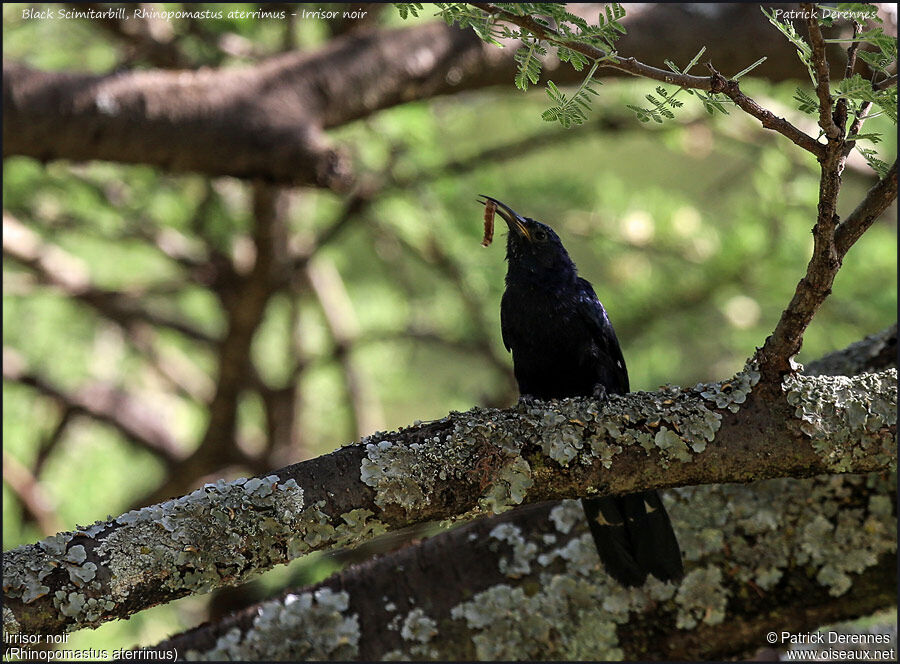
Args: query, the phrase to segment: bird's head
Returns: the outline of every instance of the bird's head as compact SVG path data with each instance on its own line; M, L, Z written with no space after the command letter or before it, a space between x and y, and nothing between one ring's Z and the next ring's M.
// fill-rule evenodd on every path
M576 268L557 234L549 226L533 219L521 216L504 203L485 195L480 196L495 203L497 207L496 211L504 220L509 228L506 257L509 264L508 277L512 276L548 286L552 286L558 283L573 281L577 276Z

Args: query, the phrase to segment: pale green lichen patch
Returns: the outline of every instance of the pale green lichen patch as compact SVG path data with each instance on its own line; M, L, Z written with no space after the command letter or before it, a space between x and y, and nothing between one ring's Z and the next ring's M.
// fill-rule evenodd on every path
M384 440L377 443L370 443L366 445L367 456L361 460L361 481L377 490L375 503L384 509L393 502L406 508L428 503L429 487L420 483L420 477L411 473L411 469L421 466L419 456L421 445L417 443L408 446Z
M523 502L526 492L533 484L530 465L521 457L513 457L497 472L497 479L486 490L479 503L485 510L497 514L505 511Z
M426 615L424 611L420 608L415 608L409 612L403 622L401 629L401 636L404 640L427 644L437 633L437 622Z
M438 483L451 479L458 479L471 469L472 457L478 444L491 438L495 428L489 421L480 421L472 410L470 413L456 413L438 422L449 426L450 431L407 444L400 442L370 437L365 444L366 456L361 460L360 481L376 490L375 503L384 510L396 505L404 510L419 509L429 504ZM482 416L491 411L482 411Z
M17 634L21 632L21 626L17 620L14 613L5 604L2 608L3 620L3 629L5 634Z
M519 405L520 416L533 430L542 432L534 441L549 458L565 466L577 461L587 465L599 458L604 468L610 468L615 457L627 447L639 445L648 452L656 451L664 468L672 461L690 461L693 453L702 452L713 439L721 424L721 414L707 407L693 392L669 385L656 392L636 392L625 395L612 395L602 402L588 398L577 398L545 401L529 401Z
M616 633L616 622L600 608L604 587L583 579L579 580L562 574L555 574L543 580L539 591L529 596L522 588L501 584L493 586L451 610L451 617L465 621L470 631L476 660L562 659L616 660L623 657Z
M896 521L876 503L876 513L871 512L871 502L868 515L861 509L841 510L832 520L820 515L807 524L802 533L803 550L797 561L803 564L810 563L818 568L816 579L823 585L829 587L829 595L840 596L852 586L851 574L859 573L874 565L882 554L896 550L896 542L890 542L896 534ZM842 546L835 548L814 545L815 538L824 538L818 541L840 541Z
M375 490L374 503L385 510L398 507L408 512L428 506L441 482L461 479L471 483L482 482L485 487L476 509L465 515L457 515L453 520L472 517L485 513L499 513L523 502L528 489L533 483L530 466L520 455L523 442L528 436L522 432L531 425L519 419L515 413L493 410L474 409L465 413L455 413L436 424L447 425L443 433L410 443L370 438L365 445L366 455L361 461L360 480ZM491 463L476 463L486 456Z
M322 509L326 504L323 499L301 511L298 518L299 522L297 532L298 536L289 542L289 556L293 558L308 551L323 548L328 545L341 546L349 546L387 532L387 526L379 520L374 518L374 513L367 509L355 509L340 515L342 522L336 527L331 525L331 519Z
M389 433L364 440L365 454L360 466L360 480L375 491L375 504L386 510L401 508L407 515L428 506L444 480L454 479L485 486L477 507L462 517L470 518L481 513L498 513L523 502L533 480L533 469L520 457L525 446L538 448L548 459L564 467L574 464L592 465L598 459L605 468L610 468L616 456L629 447L639 446L657 455L664 468L674 461L690 462L694 455L704 451L721 426L722 413L708 406L707 398L698 398L701 392L718 404L735 410L758 379L758 373L750 367L724 385L700 385L695 392L668 385L658 391L613 395L602 401L587 397L545 400L523 399L512 410L474 409L423 426L437 435L416 432L416 442L408 443Z
M659 455L662 466L667 467L671 461L689 462L692 458L692 454L704 451L708 443L713 440L721 424L721 414L707 407L690 392L674 386L669 385L654 393L632 393L624 397L612 396L605 408L597 415L598 425L604 429L609 439L603 436L592 437L591 446L593 454L601 459L605 467L610 467L613 457L626 446L637 444L647 451L656 451Z
M687 562L725 554L734 580L746 584L750 583L765 591L774 589L788 569L802 566L835 597L844 594L852 582L850 575L862 572L876 563L881 556L896 550L896 517L893 512L893 503L885 494L894 490L894 475L885 481L873 476L846 475L806 479L772 479L750 485L712 485L682 488L667 493L667 507ZM873 488L883 493L868 500L867 509L846 507L846 502L855 487L875 482L886 483ZM690 610L685 609L686 618L702 611L696 603ZM715 614L715 605L703 607L703 616L708 609ZM695 604L703 593L692 593Z
M568 499L562 501L551 510L550 515L550 519L554 524L555 528L562 534L568 534L574 525L584 518L584 513L582 508L577 500Z
M535 543L529 542L523 537L521 529L512 524L502 523L497 526L489 533L489 537L506 543L511 547L512 556L500 556L499 568L502 573L510 578L518 578L531 573L531 562L537 553L538 547Z
M755 360L751 360L745 365L744 369L729 380L717 383L701 383L695 386L694 391L700 394L705 399L713 402L720 409L725 408L736 413L749 395L755 385L759 382L760 374Z
M151 583L175 595L202 592L227 583L237 583L256 572L288 559L285 553L291 540L303 536L303 492L293 479L282 483L274 474L268 477L215 482L184 497L121 515L116 519L48 538L32 546L24 546L4 554L4 589L7 597L20 597L25 604L50 593L50 584L44 582L56 569L65 572L65 577L54 576L52 602L68 630L83 626L95 626L107 619L118 603L128 601L131 590ZM71 545L76 536L80 543Z
M629 613L646 600L641 592L623 588L604 575L590 533L583 532L574 537L563 537L561 543L554 548L557 538L548 539L538 534L531 536L512 524L499 524L489 534L506 548L498 556L499 569L508 579L525 575L537 582L518 586L499 583L451 608L451 618L463 621L469 630L476 660L571 659L610 660L623 658L616 631L617 624L627 621ZM565 501L553 509L551 518L559 533L568 534L583 513L577 501Z
M219 661L302 660L348 660L358 655L360 632L358 615L348 612L349 596L346 592L335 592L328 588L322 588L314 592L308 592L298 595L291 594L282 599L265 602L260 607L251 627L243 633L236 627L218 639L214 647L207 651L188 650L184 655L187 660Z
M788 403L795 408L795 415L798 419L798 429L812 440L812 444L830 469L836 472L847 472L855 460L869 458L884 466L896 464L896 435L885 435L884 429L897 426L897 369L890 369L882 372L852 376L810 377L799 374L791 374L784 379L783 387Z
M128 527L113 530L97 547L97 554L109 560L108 567L111 572L110 595L115 599L124 599L128 590L147 578L160 578L162 586L177 591L205 592L226 583L237 583L277 562L286 562L285 550L290 542L304 532L303 492L293 479L282 483L276 475L263 478L239 479L232 482L218 481L178 499L122 515L115 521Z
M682 581L675 596L675 600L678 606L676 624L679 628L688 629L695 627L699 622L711 625L720 624L724 619L729 591L723 586L721 570L717 567L709 567L697 568L688 573Z

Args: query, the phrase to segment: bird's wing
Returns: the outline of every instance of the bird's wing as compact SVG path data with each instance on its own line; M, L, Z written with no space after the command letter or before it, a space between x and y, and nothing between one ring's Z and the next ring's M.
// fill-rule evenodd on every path
M626 393L630 390L627 370L622 352L614 330L607 316L605 309L597 297L590 283L579 277L578 282L578 295L577 308L580 315L590 330L601 355L597 360L607 366L609 377L613 379L614 385L603 385L612 393Z
M509 320L509 314L507 311L510 306L508 292L505 291L501 300L501 332L504 345L507 351L510 351L513 343L512 336L512 329Z

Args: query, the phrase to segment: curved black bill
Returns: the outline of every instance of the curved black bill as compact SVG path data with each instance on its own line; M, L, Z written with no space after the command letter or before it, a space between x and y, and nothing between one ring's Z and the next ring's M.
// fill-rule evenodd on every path
M530 241L530 237L525 220L507 205L500 201L484 194L478 195L487 200L480 200L478 202L484 205L488 199L497 205L497 211L504 220L511 231L515 231L519 235Z

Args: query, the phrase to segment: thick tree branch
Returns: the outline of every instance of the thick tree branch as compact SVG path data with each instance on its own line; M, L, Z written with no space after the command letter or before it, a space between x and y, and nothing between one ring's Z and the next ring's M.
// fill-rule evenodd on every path
M305 552L363 541L384 531L434 519L467 519L527 503L592 495L628 493L640 489L814 475L833 472L868 472L889 469L894 462L896 437L896 369L854 377L791 377L779 397L766 399L752 391L754 372L750 369L723 383L617 396L602 404L586 399L526 403L510 410L475 409L390 433L381 433L325 456L284 468L265 479L208 485L190 495L4 553L4 577L7 581L5 622L6 630L46 633L93 625L192 593L242 582L247 576Z
M750 484L692 487L667 494L668 510L684 550L686 576L680 583L662 584L652 577L642 589L626 590L604 574L581 509L575 501L535 505L434 536L426 542L350 568L313 587L295 589L221 620L179 635L146 650L176 650L182 658L219 660L394 659L429 660L646 660L679 661L731 659L765 646L767 632L805 632L835 621L869 614L895 603L895 484L891 478L846 476L796 480L767 480Z
M337 38L317 53L287 53L251 67L189 71L133 71L104 75L38 71L20 64L4 62L3 93L4 156L25 155L40 159L107 160L155 165L176 172L191 171L248 178L257 177L285 184L310 184L344 191L353 180L346 155L332 147L321 131L400 103L492 85L509 85L515 72L514 49L490 48L469 32L436 23L392 31L353 33ZM764 43L769 60L756 71L774 81L802 75L791 48L766 38L770 28L755 6L731 4L700 12L682 5L635 7L623 21L630 32L619 43L637 59L620 59L625 70L615 68L612 73L651 75L654 80L678 83L673 74L641 63L666 58L687 62L702 42L721 71L737 71L759 56ZM730 86L725 92L768 126L789 133L789 125L739 95L739 90ZM560 84L579 80L581 75L568 67L558 67L551 75ZM815 154L818 144L798 131L790 138ZM694 77L701 89L710 89L712 78ZM696 41L669 39L688 30ZM721 26L741 26L734 34Z

